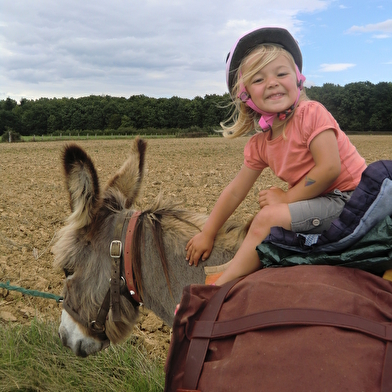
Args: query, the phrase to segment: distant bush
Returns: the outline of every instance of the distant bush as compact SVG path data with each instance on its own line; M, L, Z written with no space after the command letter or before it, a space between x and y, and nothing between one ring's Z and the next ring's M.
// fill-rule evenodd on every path
M192 126L188 128L183 130L182 130L176 134L176 137L183 138L193 138L208 137L209 133L208 131L204 129L197 126Z
M4 132L1 138L1 142L21 142L22 140L21 135L18 133L11 130L9 131Z
M196 138L207 137L209 136L208 132L181 132L177 134L176 137L181 138Z

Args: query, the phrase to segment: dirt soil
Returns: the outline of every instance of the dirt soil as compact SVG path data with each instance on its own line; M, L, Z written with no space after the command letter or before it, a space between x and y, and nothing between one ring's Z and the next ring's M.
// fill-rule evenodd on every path
M62 226L69 213L68 196L65 190L60 161L61 150L67 142L63 141L10 144L0 143L0 282L49 293L61 294L64 276L61 271L54 270L51 248L55 234ZM232 180L242 165L243 151L247 138L229 140L222 138L205 138L201 139L148 139L147 161L148 173L145 179L144 189L139 208L148 207L161 190L167 198L182 202L187 209L205 213L209 213L224 187ZM50 322L59 323L61 305L52 300L26 296L14 291L8 291L0 288L0 323L28 323L35 317ZM96 165L102 186L117 171L127 157L132 140L110 140L100 141L91 139L77 141L91 155ZM145 308L132 338L141 341L151 355L165 356L170 340L170 328ZM392 159L392 136L374 136L354 135L349 137L368 163L383 159ZM257 194L259 189L271 186L285 186L267 169L234 215L236 219L245 222L257 212Z

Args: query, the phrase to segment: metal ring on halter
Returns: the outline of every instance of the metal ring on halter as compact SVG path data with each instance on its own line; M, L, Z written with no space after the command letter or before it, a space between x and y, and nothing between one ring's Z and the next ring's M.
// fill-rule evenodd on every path
M101 325L94 320L92 321L91 321L90 325L91 329L96 330L94 331L99 331L104 332L106 328L105 325Z

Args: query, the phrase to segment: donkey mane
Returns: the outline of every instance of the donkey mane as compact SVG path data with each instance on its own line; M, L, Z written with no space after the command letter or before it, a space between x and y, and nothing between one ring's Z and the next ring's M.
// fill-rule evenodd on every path
M132 250L132 256L136 288L141 295L143 295L141 266L142 252L144 248L143 239L145 230L149 228L153 235L155 246L158 252L169 290L171 292L169 264L166 258L165 246L163 238L163 231L165 234L166 243L170 242L170 248L175 250L175 254L182 254L185 250L178 247L179 243L178 239L182 237L188 241L194 235L195 228L199 232L206 221L207 216L198 213L180 209L181 203L177 203L163 200L161 193L157 198L155 204L149 209L143 211L140 216L134 234ZM249 227L250 223L244 225L237 222L227 222L218 233L216 240L216 244L228 249L232 248L243 240Z
M144 233L148 225L153 235L155 245L158 252L168 287L171 295L171 288L169 274L169 265L166 258L166 254L164 246L163 236L162 221L164 217L184 223L184 228L187 225L200 230L198 226L191 220L187 211L178 209L179 204L163 201L160 194L156 203L153 207L142 212L137 223L133 239L132 256L135 279L136 289L143 297L141 256L145 244L143 243Z

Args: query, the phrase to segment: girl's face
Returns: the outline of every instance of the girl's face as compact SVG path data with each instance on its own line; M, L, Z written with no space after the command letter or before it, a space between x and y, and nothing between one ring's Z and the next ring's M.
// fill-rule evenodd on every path
M264 67L252 77L246 88L254 104L260 109L267 112L278 113L286 110L293 105L297 97L298 91L296 73L287 57L283 55L279 55L276 59L272 61ZM246 63L244 71L246 72Z

